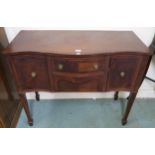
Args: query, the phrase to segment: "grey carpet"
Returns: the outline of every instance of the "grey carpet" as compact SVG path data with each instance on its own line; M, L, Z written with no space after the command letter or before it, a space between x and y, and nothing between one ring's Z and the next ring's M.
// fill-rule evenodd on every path
M89 99L66 99L64 100L42 100L38 102L33 100L29 100L30 109L34 122L33 128L155 128L155 99L139 99L135 100L134 104L128 119L128 123L126 126L122 126L121 123L122 114L126 105L126 100L119 99L117 102L111 99L99 99L95 100ZM26 117L24 111L22 111L19 121L17 125L18 128L29 128Z

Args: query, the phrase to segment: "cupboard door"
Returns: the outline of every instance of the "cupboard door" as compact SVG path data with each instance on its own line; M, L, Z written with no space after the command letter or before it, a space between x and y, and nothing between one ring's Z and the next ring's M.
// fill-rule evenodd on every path
M140 56L128 55L124 56L112 56L110 62L109 80L108 83L108 90L131 90L134 83L136 83L137 74L138 74L139 65L141 61L141 57Z
M12 57L11 56L13 68L16 79L17 84L19 89L22 91L26 91L46 90L50 90L50 85L48 71L48 66L47 61L45 56L41 55L17 55Z

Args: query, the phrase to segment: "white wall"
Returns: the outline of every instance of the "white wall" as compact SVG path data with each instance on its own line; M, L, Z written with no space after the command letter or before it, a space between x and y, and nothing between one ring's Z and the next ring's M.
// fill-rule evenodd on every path
M131 30L135 32L140 39L148 46L149 46L152 40L155 33L155 27L101 27L96 27L98 26L94 27L93 30ZM98 98L106 97L107 98L113 97L113 93L51 93L43 93L42 91L41 96L41 98L45 99L56 98ZM138 97L143 98L148 98L146 97L154 98L155 96L155 84L149 81L145 80L144 81L139 91L138 96ZM52 30L57 28L51 27L43 27L45 28L39 27L6 27L5 30L7 34L9 41L11 42L14 37L22 30L37 30L44 29L42 30L52 29ZM155 79L155 58L153 58L148 72L147 75ZM81 27L83 28L77 26L71 27L66 28L62 26L63 27L59 27L56 29L76 29L81 30L79 29L84 29L88 30L88 29L92 30L92 28L93 27L86 26L88 27ZM29 98L34 98L34 94L32 93L28 93L27 96ZM125 97L129 94L121 92L120 96L123 97Z

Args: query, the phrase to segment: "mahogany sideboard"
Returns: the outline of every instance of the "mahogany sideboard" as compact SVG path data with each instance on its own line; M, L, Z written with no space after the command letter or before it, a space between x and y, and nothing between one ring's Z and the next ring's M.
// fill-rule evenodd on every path
M31 116L25 94L27 92L36 92L37 99L39 99L38 91L61 92L93 92L124 91L130 92L130 97L129 95L127 106L122 119L122 125L126 125L128 116L139 88L144 78L151 60L152 53L132 31L60 31L21 31L3 52L8 62L11 73L15 80L17 89L20 96L21 102L26 113L29 125L33 125L33 120Z

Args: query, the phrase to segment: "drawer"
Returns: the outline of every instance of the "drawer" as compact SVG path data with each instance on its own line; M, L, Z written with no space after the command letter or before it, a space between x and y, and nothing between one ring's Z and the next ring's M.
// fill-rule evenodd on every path
M102 71L106 69L107 67L108 61L105 56L105 58L96 58L81 59L83 58L79 59L77 57L76 61L75 59L66 59L60 58L62 59L58 58L60 59L54 59L54 71L59 72L70 72L75 73L80 72L78 73L87 72L93 72Z
M55 90L55 91L59 91L66 92L66 91L71 92L87 92L104 91L105 89L105 79L106 81L105 74L103 73L91 74L62 74L56 73L55 75L54 73Z
M23 91L24 90L49 90L50 88L48 72L47 69L48 71L47 61L45 56L41 55L25 55L21 54L23 55L19 55L13 56L11 58L12 65L13 67L13 71L15 75L16 79L16 83L17 83L19 89Z
M110 60L110 68L109 75L108 86L108 90L131 90L134 83L136 83L136 80L140 63L141 62L141 58L140 56L130 55L128 56L112 56Z

